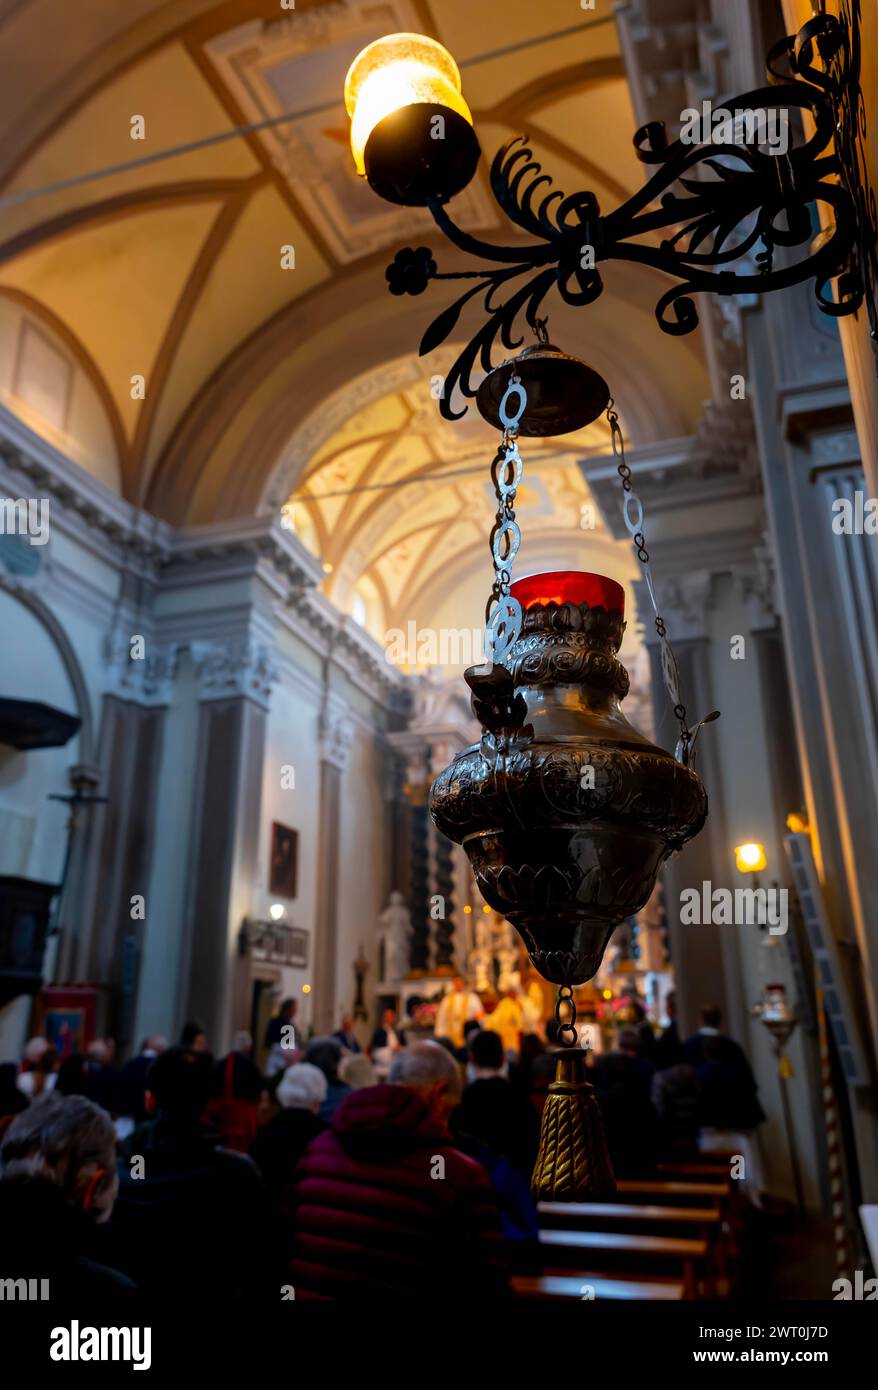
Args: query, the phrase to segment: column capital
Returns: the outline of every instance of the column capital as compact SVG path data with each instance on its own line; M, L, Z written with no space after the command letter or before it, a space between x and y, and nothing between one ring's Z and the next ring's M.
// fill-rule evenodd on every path
M173 642L157 642L148 631L141 633L135 632L138 623L134 620L127 625L117 624L104 638L104 659L106 670L104 693L145 706L158 707L171 705L178 666L180 644Z
M354 740L355 730L354 721L344 713L330 711L323 714L320 722L319 749L320 761L331 766L340 772L347 768Z
M190 647L199 684L199 699L203 701L223 698L248 697L265 709L269 707L271 687L277 677L270 645L255 641L250 637L194 641Z
M708 569L693 571L689 574L662 578L656 585L660 613L665 621L668 637L672 644L686 640L707 638L706 614L711 605L713 572ZM652 606L645 580L633 580L638 619L643 622L646 645L658 645L659 639L654 627Z
M779 614L774 557L767 532L758 545L753 547L753 567L742 567L734 572L735 584L747 608L748 623L751 633L776 628Z

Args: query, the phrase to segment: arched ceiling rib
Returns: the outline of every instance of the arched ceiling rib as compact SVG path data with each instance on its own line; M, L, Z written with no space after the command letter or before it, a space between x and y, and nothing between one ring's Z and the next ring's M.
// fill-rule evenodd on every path
M643 181L631 144L634 124L612 15L572 12L568 0L505 0L501 34L490 33L472 0L299 0L294 11L279 16L277 0L125 0L97 0L75 8L61 0L25 0L0 9L0 41L16 60L0 90L0 118L7 120L0 196L214 134L277 112L329 103L325 113L6 208L0 255L0 289L49 325L90 374L111 421L126 495L177 525L223 518L275 506L334 467L358 477L419 475L423 482L396 492L391 509L378 495L340 501L336 511L308 501L340 601L357 583L353 554L389 607L401 612L414 592L404 557L430 529L429 511L451 520L469 505L483 511L483 482L430 480L430 472L490 448L473 415L456 428L437 421L428 376L448 367L448 352L418 364L411 351L452 286L414 300L389 297L382 272L397 246L409 241L433 246L444 270L473 265L439 239L427 215L382 205L355 177L346 146L341 91L346 56L380 32L412 28L436 35L456 54L486 153L524 126L544 167L567 192L587 185L610 208ZM709 389L697 339L663 339L652 316L662 281L638 265L608 267L604 297L582 312L549 305L553 335L610 377L628 432L638 440L690 433ZM568 524L583 487L569 460L584 441L565 441L553 481L532 479L549 525ZM488 239L516 240L488 196L485 168L454 206L455 216ZM379 425L355 447L341 434L330 462L321 453L337 430L372 405ZM452 528L455 555L478 541L460 520ZM129 377L139 371L147 379L145 400L132 399ZM147 140L129 138L134 114L145 116ZM282 269L279 251L294 246L295 270ZM544 39L582 19L582 33Z

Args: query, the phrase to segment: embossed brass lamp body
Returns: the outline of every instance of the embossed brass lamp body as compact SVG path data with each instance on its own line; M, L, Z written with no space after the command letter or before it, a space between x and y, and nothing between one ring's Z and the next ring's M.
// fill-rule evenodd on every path
M707 797L699 775L638 733L619 707L629 687L629 677L617 657L624 630L624 592L618 584L599 575L563 572L522 578L510 586L524 612L522 632L498 664L467 671L474 711L484 730L479 742L462 751L432 784L429 806L438 829L465 848L482 897L517 928L539 973L552 983L576 985L595 976L614 927L645 904L664 860L701 829L707 814Z

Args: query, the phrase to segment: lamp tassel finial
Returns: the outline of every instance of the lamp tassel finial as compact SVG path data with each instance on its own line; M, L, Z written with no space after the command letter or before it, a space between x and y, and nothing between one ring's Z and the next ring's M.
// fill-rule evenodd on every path
M617 1188L606 1141L601 1111L594 1089L585 1077L584 1058L581 1049L577 1047L558 1056L555 1080L550 1086L542 1118L540 1146L532 1178L532 1192L538 1201L580 1201L610 1197Z

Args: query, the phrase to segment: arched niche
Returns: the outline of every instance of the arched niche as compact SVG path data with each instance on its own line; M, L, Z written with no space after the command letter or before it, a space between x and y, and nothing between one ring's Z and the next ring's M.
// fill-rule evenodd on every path
M70 790L69 769L74 765L92 762L94 754L93 719L91 705L82 670L71 644L58 619L35 594L4 584L0 586L0 630L3 634L4 667L0 682L0 694L8 698L38 701L77 716L81 721L79 730L66 746L22 751L0 745L0 872L53 882L60 879L66 842L67 809L63 803L49 800L50 794L65 794Z

